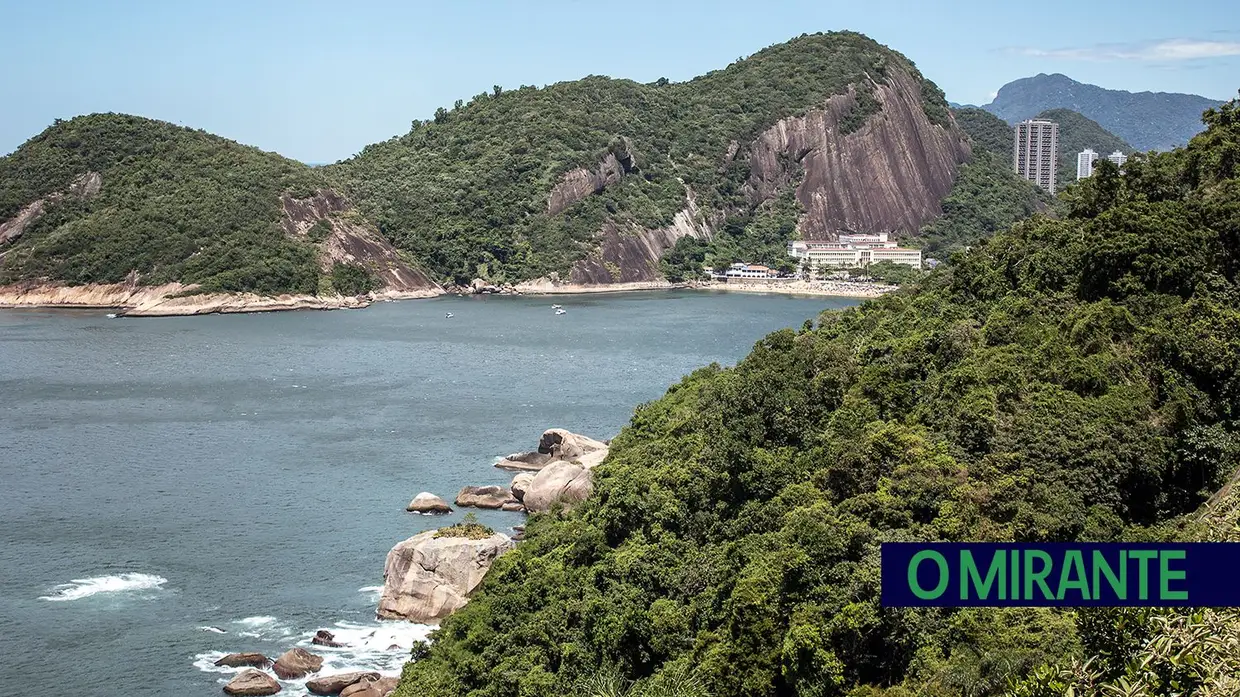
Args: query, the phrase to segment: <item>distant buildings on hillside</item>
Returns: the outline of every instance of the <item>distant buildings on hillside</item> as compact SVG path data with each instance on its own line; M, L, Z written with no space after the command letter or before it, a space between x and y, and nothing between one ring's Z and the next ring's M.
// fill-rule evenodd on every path
M1100 154L1088 148L1078 154L1077 159L1077 179L1078 181L1092 176L1094 164L1097 160Z
M1094 164L1099 158L1099 154L1090 149L1087 149L1078 154L1077 167L1077 181L1093 176ZM1113 163L1118 167L1122 167L1126 163L1128 156L1117 150L1108 155L1106 159Z
M1058 151L1058 124L1048 120L1032 119L1016 124L1013 159L1014 169L1019 176L1033 182L1053 194L1056 188L1056 171Z
M841 233L836 242L818 241L793 241L788 244L788 254L815 269L823 267L844 268L863 268L871 264L886 261L921 269L922 261L921 250L901 247L894 241L889 239L889 233L883 232L874 234L859 234Z

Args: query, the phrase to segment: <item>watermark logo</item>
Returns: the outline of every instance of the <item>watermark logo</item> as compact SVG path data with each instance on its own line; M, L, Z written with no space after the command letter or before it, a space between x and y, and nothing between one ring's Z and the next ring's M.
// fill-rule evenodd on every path
M1188 606L1240 607L1240 544L1222 543L1041 543L885 543L881 545L882 605L892 607L945 606Z

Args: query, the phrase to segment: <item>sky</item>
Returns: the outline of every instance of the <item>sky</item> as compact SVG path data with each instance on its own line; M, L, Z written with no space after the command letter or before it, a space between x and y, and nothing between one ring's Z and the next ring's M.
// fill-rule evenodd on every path
M436 108L499 86L543 85L597 74L649 82L662 77L683 81L804 33L847 29L860 31L906 55L956 103L985 104L1004 83L1044 71L1113 89L1189 92L1225 101L1240 89L1240 4L1235 0L1061 0L972 2L868 0L626 0L492 0L295 0L0 0L0 153L8 153L58 119L93 112L125 112L191 126L307 162L323 164L352 156L367 144L408 132L412 120L431 118Z

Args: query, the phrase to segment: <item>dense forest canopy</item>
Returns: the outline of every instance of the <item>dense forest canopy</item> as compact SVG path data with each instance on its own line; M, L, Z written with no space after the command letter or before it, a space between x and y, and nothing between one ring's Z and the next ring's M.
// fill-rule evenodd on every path
M326 180L301 163L196 130L139 117L115 114L96 114L58 122L0 161L0 221L8 220L34 200L67 190L77 177L93 172L101 175L102 185L96 197L67 196L55 203L0 255L0 284L35 278L50 278L75 284L121 282L136 271L142 284L178 282L201 285L202 290L313 293L318 289L320 275L314 245L288 237L280 228L280 194L309 195Z
M723 259L742 254L750 261L778 261L798 213L778 204L754 209L741 192L748 174L742 151L763 130L784 117L798 115L853 87L859 90L858 105L843 126L855 129L880 108L871 87L896 67L919 79L924 110L934 123L948 124L949 113L941 92L904 57L858 33L838 32L803 36L766 49L725 68L680 84L662 80L647 84L596 76L547 86L485 92L413 126L409 134L365 148L357 157L328 168L388 237L444 277L461 282L480 275L511 281L564 272L591 249L605 219L648 229L669 225L692 191L703 215L729 217L718 240L707 245L706 257ZM548 193L566 172L578 166L592 171L610 152L626 162L630 170L621 181L557 214L548 214Z
M1056 670L1106 646L1139 652L1141 639L1107 617L1040 609L886 609L879 606L878 544L898 540L1105 540L1167 538L1240 464L1240 286L1240 111L1234 103L1206 116L1208 129L1182 151L1133 159L1121 173L1109 164L1070 193L1064 218L1036 217L978 243L913 288L765 337L735 368L703 367L636 412L597 471L595 494L577 510L531 517L524 543L497 561L472 603L446 621L402 676L401 697L503 697L635 694L705 695L714 697L994 695L1038 671L1022 695L1049 695ZM1173 674L1184 694L1192 691L1191 665ZM1127 670L1120 651L1104 666L1113 678Z

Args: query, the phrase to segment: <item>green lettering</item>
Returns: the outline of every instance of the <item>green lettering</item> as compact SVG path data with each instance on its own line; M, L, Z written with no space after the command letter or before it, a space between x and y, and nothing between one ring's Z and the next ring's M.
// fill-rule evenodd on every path
M1025 600L1034 600L1033 587L1036 583L1041 589L1043 598L1048 600L1054 597L1044 579L1052 572L1052 563L1050 555L1040 550L1025 550L1024 573L1025 577L1024 586ZM1041 560L1042 568L1036 572L1034 568L1034 560Z
M971 551L962 549L961 553L960 590L960 600L967 600L969 596L969 584L972 583L977 592L976 597L980 600L988 600L992 586L997 580L998 590L998 599L1003 600L1007 597L1006 576L1007 554L1005 550L997 550L993 556L984 581L982 580Z
M1101 576L1105 575L1118 600L1127 600L1127 583L1126 579L1127 559L1126 551L1121 550L1119 560L1119 573L1118 578L1101 550L1094 550L1092 554L1093 577L1093 596L1096 600L1101 598Z
M949 582L949 572L946 560L940 553L932 550L923 550L914 555L910 561L907 576L910 590L920 599L929 600L939 598L947 587ZM939 570L939 583L932 591L925 591L918 583L917 574L919 564L928 558L935 562Z
M1133 550L1128 552L1128 559L1136 559L1140 561L1139 572L1139 599L1144 600L1148 599L1149 595L1149 562L1158 556L1158 552L1154 550Z
M1056 600L1063 600L1067 591L1071 589L1079 591L1083 600L1089 600L1090 596L1087 577L1084 567L1083 554L1078 550L1070 550L1065 553L1064 563L1061 569ZM1075 580L1069 578L1070 572L1074 572Z
M1182 570L1174 571L1170 570L1169 565L1171 559L1186 559L1186 550L1164 550L1159 553L1160 569L1160 600L1188 600L1188 591L1170 591L1169 582L1175 580L1186 580L1186 571Z

